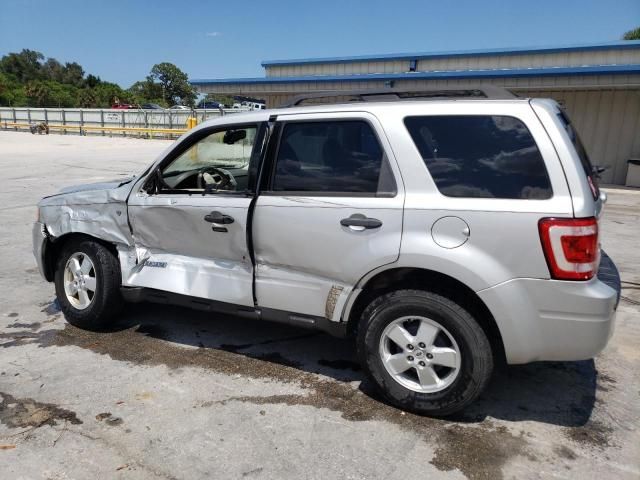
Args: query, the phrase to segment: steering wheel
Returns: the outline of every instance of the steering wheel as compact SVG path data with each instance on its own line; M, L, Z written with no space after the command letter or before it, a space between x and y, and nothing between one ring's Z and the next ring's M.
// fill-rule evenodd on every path
M237 183L233 175L227 170L221 168L209 166L211 167L206 167L199 171L197 178L197 185L199 189L210 190L210 189L221 190L234 190L237 185Z

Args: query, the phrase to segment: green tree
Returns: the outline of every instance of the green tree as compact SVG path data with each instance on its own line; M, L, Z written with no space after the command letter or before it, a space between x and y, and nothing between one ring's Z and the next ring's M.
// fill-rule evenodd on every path
M24 83L33 80L42 78L42 67L41 62L44 58L42 53L30 50L24 49L19 53L9 53L0 60L0 71L13 76L17 80Z
M134 103L142 104L143 103L158 103L167 106L166 102L163 98L163 94L162 87L159 83L155 83L151 77L147 77L147 80L135 82L127 91L133 100Z
M96 97L96 107L103 108L110 108L115 102L116 97L121 103L131 103L133 99L132 95L128 92L123 90L119 85L108 82L102 82L93 89Z
M25 87L25 92L29 102L29 106L39 107L47 105L48 107L53 105L48 105L51 100L51 91L49 87L46 82L36 80L28 83Z
M28 106L39 107L65 107L67 108L77 106L77 88L71 85L67 85L48 80L35 80L27 84L24 88L27 99Z
M0 106L19 106L26 105L27 100L24 89L20 83L16 81L10 76L0 72Z
M47 79L58 82L63 82L64 74L64 66L54 58L48 58L42 66L42 70L43 76Z
M66 62L63 71L63 75L61 83L69 84L78 87L82 86L84 82L84 71L78 63L74 62L70 63Z
M196 96L195 91L188 82L188 76L172 63L162 63L154 65L149 76L133 84L127 91L116 84L103 81L97 76L90 74L86 75L81 65L76 62L67 62L63 64L54 58L45 58L41 52L25 49L18 53L10 53L0 58L0 105L46 107L109 107L117 100L122 103L158 103L168 106L175 103L180 103L193 106Z
M636 28L626 32L623 36L623 40L640 40L640 27L639 27L637 28Z
M95 108L99 106L98 102L98 98L96 94L95 89L91 88L84 88L78 91L77 103L79 107L84 108Z
M85 80L85 85L90 88L94 88L101 83L101 79L98 77L91 74L87 75L87 76Z
M172 63L164 62L152 67L150 75L147 80L160 84L162 94L161 98L163 99L165 104L175 104L179 103L191 106L194 104L196 97L195 89L188 83L188 76Z
M57 83L58 82L49 82L52 93L51 102L54 105L65 108L78 107L79 89L73 85Z

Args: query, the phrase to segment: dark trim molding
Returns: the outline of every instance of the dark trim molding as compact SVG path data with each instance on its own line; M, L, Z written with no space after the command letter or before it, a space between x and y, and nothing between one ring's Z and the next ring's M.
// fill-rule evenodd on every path
M325 332L336 337L343 338L347 336L346 322L334 322L323 317L312 316L274 309L266 308L256 308L185 295L142 287L121 287L121 294L127 302L135 303L146 302L175 305L202 311L207 311L237 316L257 320L262 320Z

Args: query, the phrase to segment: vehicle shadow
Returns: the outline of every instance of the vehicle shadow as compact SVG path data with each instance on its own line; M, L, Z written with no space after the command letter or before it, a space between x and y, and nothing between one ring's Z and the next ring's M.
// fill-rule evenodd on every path
M382 401L370 382L359 367L352 340L334 338L325 334L286 325L196 311L167 305L138 304L127 307L127 312L113 329L118 331L127 330L133 335L142 335L189 347L220 350L297 369L304 372L321 374L340 382L359 382L360 390L366 395ZM464 411L448 420L466 423L480 422L489 417L515 422L528 420L568 427L583 426L588 422L595 404L596 388L606 389L606 377L598 383L598 374L593 360L573 362L541 362L520 366L504 366L496 369L491 383L478 400Z

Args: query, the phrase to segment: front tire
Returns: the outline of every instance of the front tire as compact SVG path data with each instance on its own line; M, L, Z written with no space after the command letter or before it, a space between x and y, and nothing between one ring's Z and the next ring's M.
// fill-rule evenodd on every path
M62 311L67 321L73 325L83 329L96 331L104 329L121 310L123 302L120 292L121 274L118 259L113 253L100 243L87 239L73 239L63 246L56 266L55 279L56 295Z
M361 363L382 393L393 405L408 411L431 416L446 416L463 409L478 397L489 381L493 367L493 357L490 343L484 331L470 313L450 299L431 292L416 290L399 290L384 295L371 302L362 313L358 330L357 347Z

